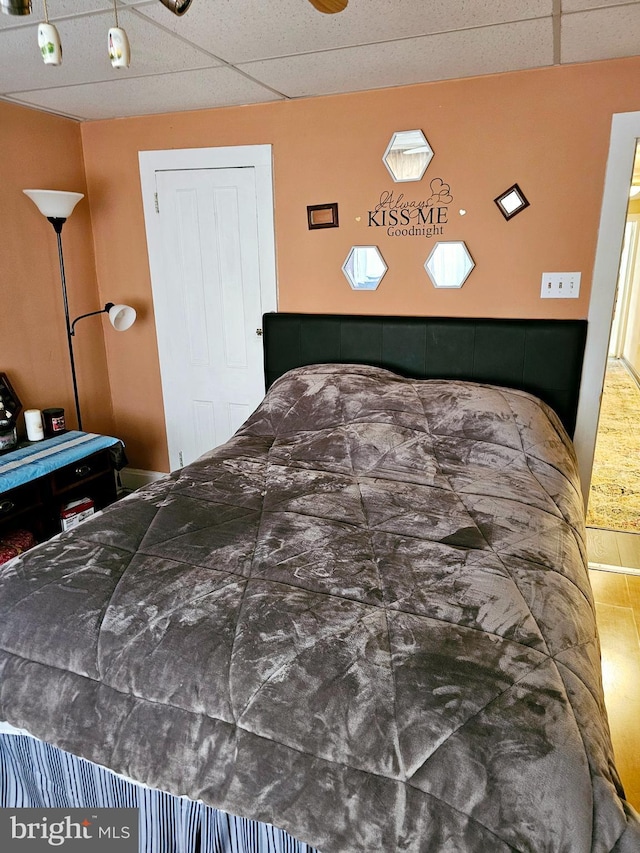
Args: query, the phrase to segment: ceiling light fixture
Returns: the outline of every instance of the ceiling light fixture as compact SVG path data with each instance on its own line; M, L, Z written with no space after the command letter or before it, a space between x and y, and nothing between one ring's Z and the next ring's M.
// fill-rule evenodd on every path
M342 11L348 6L348 0L308 0L317 11L327 14L334 14Z
M38 43L44 63L50 65L62 65L62 49L60 37L56 27L49 22L47 6L47 0L43 0L44 16L45 20L38 25ZM110 28L108 34L108 54L113 68L128 68L130 64L131 53L130 44L125 30L119 26L117 0L113 0L115 20L115 27ZM31 0L0 0L0 8L3 13L15 15L28 15L31 11ZM192 0L159 0L163 5L176 15L183 15L191 5ZM332 0L332 2L345 2L345 0Z
M161 3L174 14L179 16L184 14L187 11L191 4L192 0L160 0Z
M0 0L0 11L9 15L30 15L32 6L31 0ZM181 15L185 13L191 4L192 0L159 0L163 5L176 15ZM338 5L344 8L349 0L325 0L319 5ZM340 9L323 9L320 11L340 11Z
M0 10L4 13L10 15L28 15L31 11L31 0L0 0Z
M115 20L115 27L110 28L108 34L108 54L113 68L128 68L130 64L131 53L129 41L125 30L119 26L118 15L116 0L113 1Z
M47 6L47 0L43 0L44 13L45 21L38 25L38 43L43 60L45 64L54 65L58 66L62 64L62 49L60 37L56 27L49 22Z

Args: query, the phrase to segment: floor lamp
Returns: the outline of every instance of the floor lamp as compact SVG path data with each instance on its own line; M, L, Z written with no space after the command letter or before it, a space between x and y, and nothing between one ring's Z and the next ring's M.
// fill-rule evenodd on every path
M103 309L81 315L71 323L70 321L61 235L63 226L79 201L84 197L82 193L47 190L29 190L23 191L35 204L52 225L57 237L57 241L65 321L78 427L82 431L82 422L78 391L73 345L73 337L75 333L75 325L80 319L107 312L114 328L119 331L124 331L132 325L136 318L136 311L128 305L107 303Z

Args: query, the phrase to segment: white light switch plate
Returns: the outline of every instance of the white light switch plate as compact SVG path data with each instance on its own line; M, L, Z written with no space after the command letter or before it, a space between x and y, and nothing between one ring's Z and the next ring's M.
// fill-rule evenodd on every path
M578 298L580 290L581 272L552 272L552 273L542 273L541 290L541 298Z

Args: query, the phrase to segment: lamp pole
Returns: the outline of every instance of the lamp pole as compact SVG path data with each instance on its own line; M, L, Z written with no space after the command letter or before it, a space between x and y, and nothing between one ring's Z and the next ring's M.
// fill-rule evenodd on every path
M70 320L61 233L64 224L73 211L77 203L85 196L80 193L54 190L27 189L23 191L34 203L51 224L56 232L66 331L76 411L79 430L82 430L82 423L73 346L74 327L78 320L108 311L111 324L118 331L124 331L132 325L136 318L136 311L132 307L122 304L107 303L103 309L81 315L71 323Z
M82 422L79 399L74 355L72 339L72 331L70 321L63 254L61 234L66 218L58 217L46 217L56 231L63 300L69 355L74 395L77 419L78 423L78 429L82 431Z
M105 304L104 308L94 311L83 314L75 318L71 324L70 335L75 337L75 327L78 321L87 317L94 316L107 312L107 313L114 307L114 303L109 302Z

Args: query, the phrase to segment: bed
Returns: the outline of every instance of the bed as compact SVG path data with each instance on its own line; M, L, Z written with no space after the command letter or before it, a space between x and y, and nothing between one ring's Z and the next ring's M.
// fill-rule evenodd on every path
M368 318L278 314L264 317L267 395L230 442L0 568L0 717L19 732L0 736L4 806L75 805L81 776L91 804L140 807L143 850L279 850L339 853L443 851L449 853L640 850L640 820L625 798L615 767L603 698L598 638L586 565L583 508L571 435L575 420L585 325L575 322Z

